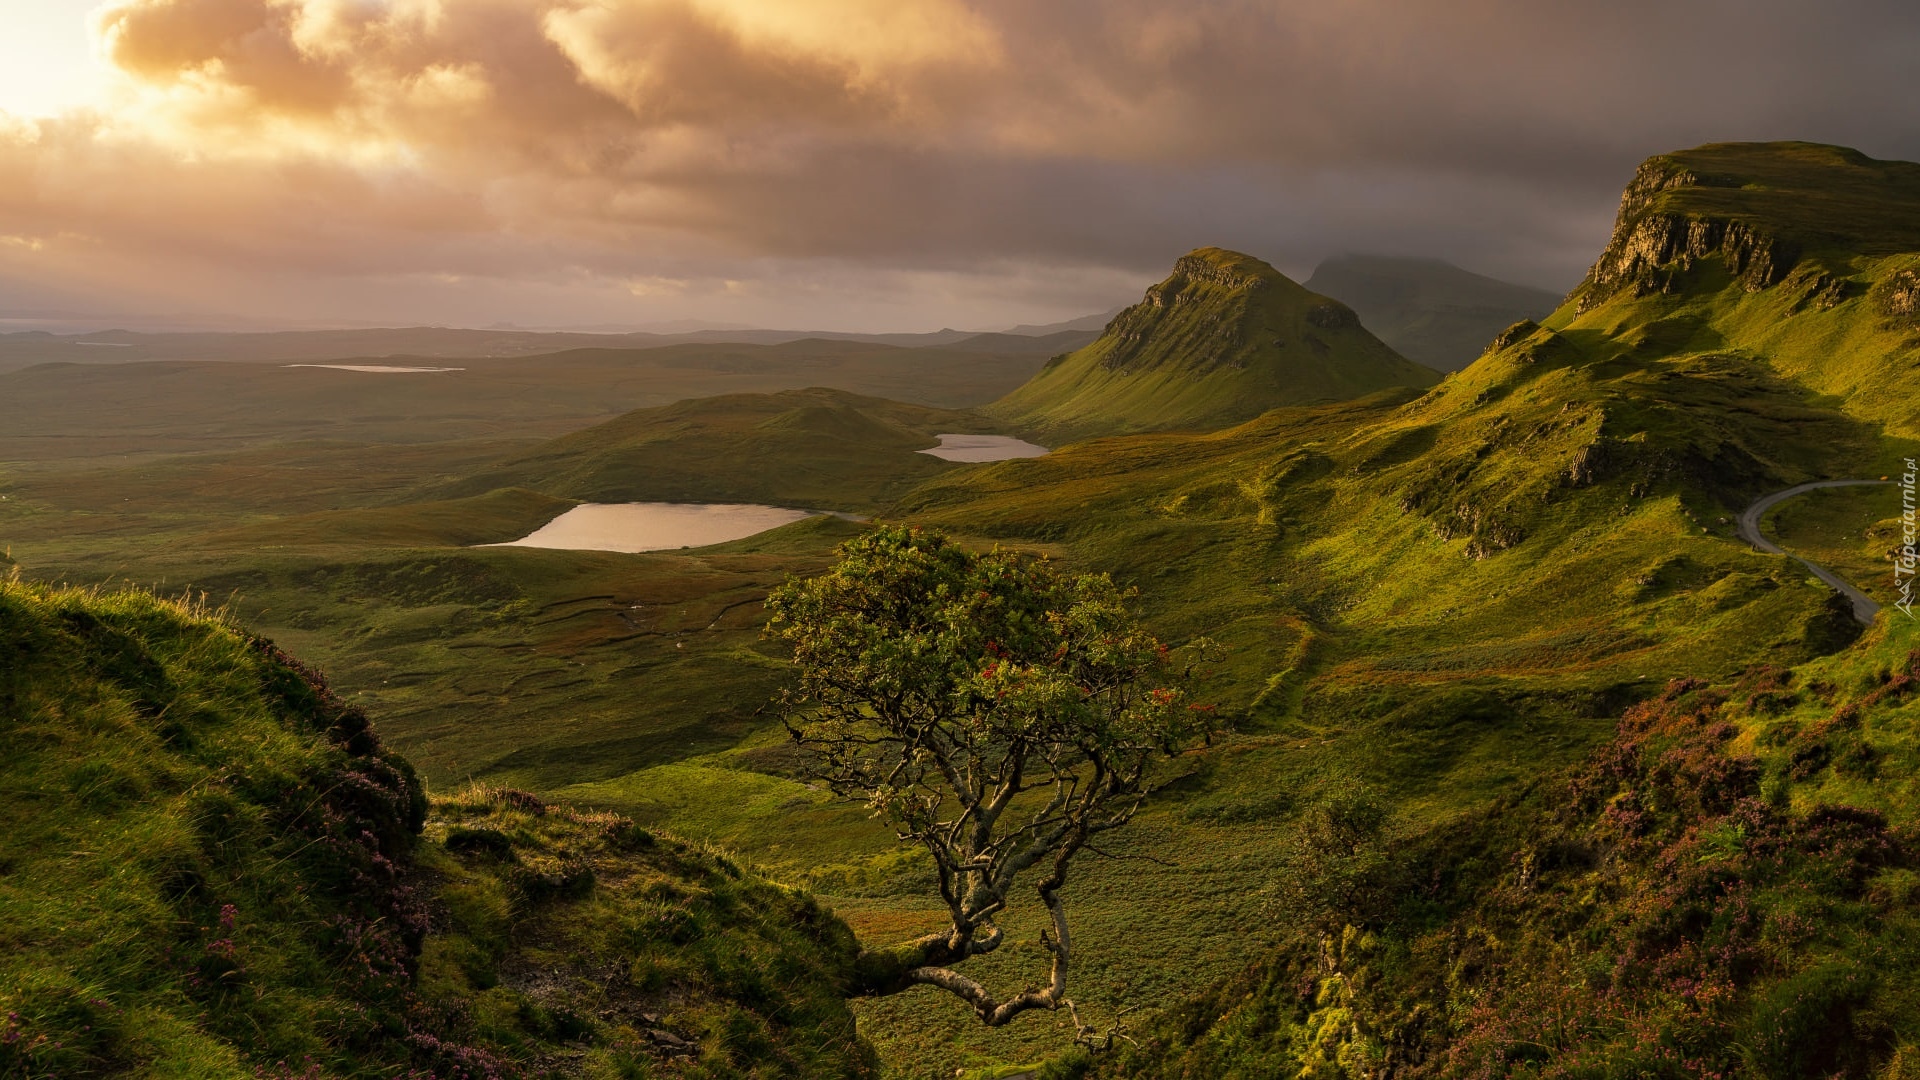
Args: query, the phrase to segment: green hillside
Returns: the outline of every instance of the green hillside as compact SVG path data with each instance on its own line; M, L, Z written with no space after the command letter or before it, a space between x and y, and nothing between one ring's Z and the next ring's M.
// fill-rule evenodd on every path
M930 481L902 504L909 517L1002 542L1035 544L1139 586L1152 623L1168 638L1207 633L1231 650L1213 692L1242 725L1238 739L1181 806L1165 806L1163 850L1212 850L1261 827L1265 870L1245 871L1266 907L1242 932L1268 959L1152 1027L1146 1049L1103 1067L1102 1076L1416 1075L1733 1075L1870 1075L1916 1034L1900 1016L1909 995L1904 846L1920 759L1910 756L1904 690L1915 633L1891 613L1863 639L1838 598L1788 559L1756 553L1734 534L1736 512L1757 496L1807 479L1886 475L1917 445L1882 426L1867 400L1827 395L1768 353L1662 324L1580 322L1565 312L1501 332L1477 361L1418 398L1282 409L1227 431L1103 440ZM1818 507L1779 515L1783 537L1838 559L1882 603L1891 600L1897 491L1878 487L1849 494L1843 523L1805 521ZM1752 944L1719 936L1715 880L1748 886L1767 939L1707 1012L1679 1001L1703 951ZM1607 797L1567 810L1561 785L1599 785L1647 791L1649 843L1611 848L1586 833L1607 826ZM1722 312L1757 298L1701 262L1671 290L1602 300ZM1659 802L1672 787L1738 769L1747 754L1761 761L1708 804ZM1883 335L1885 318L1862 304L1831 315L1845 332ZM1536 1016L1550 1008L1606 1020L1542 1034ZM1608 955L1648 956L1617 983L1591 982ZM1551 897L1500 891L1528 864ZM1658 700L1675 678L1720 687L1714 694ZM1890 958L1853 981L1821 982L1864 957ZM1845 1055L1808 1033L1853 1024ZM1727 848L1739 828L1781 866ZM1690 913L1682 926L1635 922L1661 906ZM1876 806L1884 819L1820 810L1821 804ZM1724 815L1753 798L1771 808L1751 820ZM1204 921L1202 910L1175 904L1164 919ZM1869 849L1828 862L1827 842ZM1704 858L1713 874L1669 880ZM1621 765L1617 757L1641 745L1651 757ZM1797 917L1814 928L1787 944Z
M1442 260L1364 255L1348 255L1324 260L1304 284L1307 289L1334 298L1353 308L1369 330L1406 358L1439 371L1458 371L1478 357L1490 340L1504 328L1524 319L1540 320L1560 305L1560 295L1472 273Z
M1381 391L1432 385L1434 373L1402 358L1361 327L1350 307L1307 291L1258 259L1217 248L1202 248L1177 260L1172 276L1149 289L1143 301L1119 313L1095 343L1055 358L1025 385L986 408L987 412L1054 439L1163 430L1204 430L1228 426L1277 407L1356 398Z
M1680 679L1624 714L1611 738L1576 765L1531 780L1483 809L1436 829L1389 821L1354 799L1324 806L1271 910L1295 928L1295 941L1245 973L1172 1011L1138 1046L1071 1075L1153 1080L1208 1076L1410 1077L1912 1077L1920 1067L1920 842L1912 790L1920 772L1920 637L1905 619L1848 654L1790 670L1760 665L1728 680Z
M764 704L789 674L776 647L756 636L768 587L824 568L857 523L821 518L706 551L644 555L453 547L502 537L575 498L730 498L850 508L1040 552L1138 588L1141 614L1162 640L1218 639L1227 655L1203 693L1238 730L1204 753L1074 880L1075 1000L1097 1025L1127 1013L1140 1044L1100 1064L1100 1076L1625 1075L1910 1075L1914 790L1912 627L1890 612L1865 632L1800 565L1740 542L1733 521L1752 497L1808 479L1883 475L1913 452L1909 254L1884 250L1912 219L1901 166L1797 145L1703 149L1655 160L1653 193L1629 197L1623 236L1567 307L1492 335L1476 362L1428 387L1328 393L1168 431L1154 411L1237 405L1286 349L1212 350L1241 324L1207 318L1298 293L1184 280L1143 316L1139 370L1083 363L1090 402L1138 427L1075 428L1068 412L1018 422L1061 436L1137 429L1029 460L955 467L914 452L967 416L814 394L747 396L647 410L555 443L441 443L420 452L264 445L252 453L0 467L0 524L22 565L46 579L195 582L235 600L248 622L326 662L342 689L437 784L476 778L626 815L640 826L723 845L766 873L816 891L862 936L893 941L940 925L928 869L864 813L806 785ZM842 938L829 920L780 1006L761 1001L752 971L793 963L798 941L728 905L790 916L800 900L662 839L640 851L576 813L483 789L435 804L411 864L510 899L533 867L562 886L538 902L621 920L623 874L678 889L680 859L709 883L672 895L722 934L686 951L650 938L646 964L670 969L660 1031L748 1051L719 1068L858 1073L857 1051L809 1067L806 1046L844 1020L826 994ZM523 978L621 938L515 899L508 933L474 929L424 940L418 986L494 1019L434 1036L520 1060L602 1062L627 1035L587 979L574 986L600 1042L547 1043L547 984ZM929 990L850 1005L891 1076L946 1078L959 1066L1006 1070L1059 1053L1068 1036L1045 1018L992 1031ZM1889 600L1899 493L1878 487L1821 493L1777 507L1770 532ZM1041 926L1008 918L1008 949L968 964L994 985L1027 977ZM1725 240L1742 221L1770 227L1769 267L1795 244L1792 266L1747 277L1763 244ZM1825 308L1793 283L1812 266L1855 267ZM1679 250L1634 240L1648 214L1682 214ZM570 896L569 860L595 867L591 899ZM1801 204L1832 195L1835 226L1823 234ZM1731 957L1722 980L1699 957Z
M1651 159L1640 167L1623 198L1611 242L1567 305L1547 323L1565 334L1635 342L1647 353L1736 352L1761 358L1779 374L1843 402L1846 410L1909 438L1920 433L1920 230L1920 164L1875 160L1851 149L1803 143L1715 144Z
M732 394L637 410L539 446L451 489L461 494L515 485L586 501L762 502L821 509L865 510L948 468L950 463L917 451L938 445L935 434L983 431L993 426L977 414L908 404L821 388L765 394Z
M856 1077L876 1074L838 991L855 954L852 933L803 894L761 881L707 851L645 832L612 815L577 812L516 792L477 788L431 805L408 763L383 747L360 710L341 704L312 672L203 611L132 592L103 595L0 582L0 893L0 1076L29 1078L121 1075L246 1078L579 1076Z

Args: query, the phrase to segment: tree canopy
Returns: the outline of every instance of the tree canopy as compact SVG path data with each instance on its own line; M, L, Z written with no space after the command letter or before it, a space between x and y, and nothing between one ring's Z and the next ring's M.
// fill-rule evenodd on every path
M1072 860L1097 837L1127 824L1154 787L1157 763L1213 735L1212 709L1192 703L1188 685L1193 666L1208 649L1203 641L1177 655L1141 626L1127 604L1132 597L1103 575L1066 574L1044 559L1008 551L972 552L937 532L881 526L843 545L839 564L822 576L788 583L769 596L769 633L792 643L797 679L782 699L786 724L805 752L809 773L843 796L860 800L932 856L950 928L869 956L862 993L890 993L917 985L936 985L968 1001L986 1025L997 1026L1028 1010L1064 1007L1072 945L1061 892ZM1052 959L1047 984L1002 999L952 966L998 947L1003 935L995 920L1011 903L1017 880L1028 871L1052 926L1041 938Z

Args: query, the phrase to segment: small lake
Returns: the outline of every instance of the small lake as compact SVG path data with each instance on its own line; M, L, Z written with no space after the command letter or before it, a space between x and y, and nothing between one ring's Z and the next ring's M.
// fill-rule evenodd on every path
M957 462L987 462L1044 456L1050 452L1048 448L1006 436L970 434L938 434L941 445L918 452Z
M635 553L711 545L743 538L813 516L814 512L754 504L702 504L656 503L588 504L574 507L522 539L498 545L575 550L596 550Z

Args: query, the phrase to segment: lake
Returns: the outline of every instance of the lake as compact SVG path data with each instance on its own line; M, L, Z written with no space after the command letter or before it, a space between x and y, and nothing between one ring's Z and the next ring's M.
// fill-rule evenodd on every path
M1051 451L1047 448L1008 436L969 434L939 434L940 446L919 451L949 461L976 463L1045 456Z
M813 516L815 512L752 504L702 504L656 503L588 504L574 507L522 539L497 545L576 550L597 550L633 553L703 546L739 539Z

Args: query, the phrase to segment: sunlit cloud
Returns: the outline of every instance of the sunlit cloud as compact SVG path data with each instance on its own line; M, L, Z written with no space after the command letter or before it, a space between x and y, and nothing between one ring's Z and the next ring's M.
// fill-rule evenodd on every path
M759 322L812 312L812 324L1033 321L1112 306L1189 246L1241 246L1302 274L1322 255L1357 249L1436 255L1551 286L1569 285L1604 237L1615 192L1641 156L1714 139L1802 137L1851 143L1880 156L1920 156L1920 107L1907 91L1920 18L1908 5L1854 0L1816 10L1783 0L1664 3L1637 0L1579 12L1509 0L1414 6L1383 0L1326 5L1207 0L1177 8L1141 0L116 0L91 12L94 51L106 67L93 105L28 120L0 115L0 237L0 303L50 288L138 311L167 306L324 321L415 305L433 321L642 320L686 315Z

